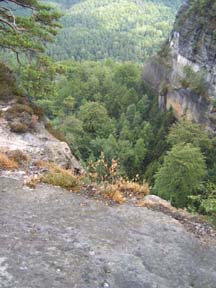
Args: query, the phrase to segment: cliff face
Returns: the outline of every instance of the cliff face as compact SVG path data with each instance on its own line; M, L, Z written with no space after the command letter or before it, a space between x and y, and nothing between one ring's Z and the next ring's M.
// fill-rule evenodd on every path
M172 108L177 118L184 117L200 123L209 130L216 132L216 38L216 4L215 0L187 0L182 6L176 18L175 24L169 40L163 47L158 55L157 55L146 64L144 69L143 78L153 86L159 93L159 103L161 110Z

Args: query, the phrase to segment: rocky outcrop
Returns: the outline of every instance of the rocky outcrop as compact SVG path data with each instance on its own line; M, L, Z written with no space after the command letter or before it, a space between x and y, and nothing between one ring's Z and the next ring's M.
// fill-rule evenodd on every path
M99 201L94 201L75 193L69 193L59 188L41 185L34 190L26 190L19 181L8 178L0 177L0 201L1 205L0 214L0 288L25 288L30 287L57 288L61 287L68 288L151 288L155 287L166 288L215 288L216 278L216 248L214 240L206 242L202 242L191 233L177 220L163 213L142 207L137 207L130 205L121 205L110 207ZM158 201L152 196L149 200Z
M172 108L177 118L183 117L198 122L211 131L216 132L216 38L216 25L215 21L216 13L216 6L214 0L199 1L187 0L182 6L176 18L173 30L168 41L157 55L146 64L144 68L143 79L150 83L159 93L159 103L161 110Z
M78 172L82 172L83 170L79 160L72 153L67 143L64 142L57 139L51 134L47 130L45 127L45 124L43 120L38 120L34 125L33 129L16 133L11 131L11 127L10 122L6 119L5 114L8 111L16 104L12 103L13 104L8 103L0 106L0 110L2 114L0 117L0 152L8 153L10 151L15 151L19 150L23 152L31 158L31 164L41 160L49 162L53 162L68 169L76 170L74 171Z

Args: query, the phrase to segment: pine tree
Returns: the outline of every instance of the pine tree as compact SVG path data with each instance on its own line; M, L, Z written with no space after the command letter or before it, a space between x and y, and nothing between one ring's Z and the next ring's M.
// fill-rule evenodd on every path
M0 45L2 48L9 49L15 52L19 61L19 54L24 53L30 57L30 58L35 55L45 50L45 43L53 41L53 36L56 35L59 25L58 20L60 16L60 13L54 10L50 6L39 3L39 1L35 0L8 0L6 1L0 0Z

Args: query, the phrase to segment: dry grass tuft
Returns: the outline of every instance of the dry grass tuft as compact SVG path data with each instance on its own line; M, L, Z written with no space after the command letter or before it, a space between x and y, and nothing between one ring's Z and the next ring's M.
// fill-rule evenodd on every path
M111 162L109 165L105 159L104 153L102 152L99 159L95 162L91 161L88 163L88 175L91 181L95 183L106 182L112 182L117 181L115 180L119 178L119 164L118 160L114 159L113 158Z
M25 153L18 149L17 150L13 150L9 151L6 153L9 159L14 161L20 165L26 164L30 159L30 157L25 154Z
M121 178L116 181L116 182L111 184L107 184L103 189L102 187L102 193L104 193L105 198L108 198L120 204L125 203L126 199L133 198L142 199L142 198L150 193L150 188L148 184L149 183L142 182L144 183L140 184L137 182L132 181L124 179L125 178Z
M25 180L24 184L30 188L33 189L35 189L37 185L41 182L41 176L35 175L34 175L29 178Z
M38 167L39 168L48 168L50 164L50 163L47 162L43 160L39 160L35 162L34 161L34 166Z
M150 192L150 188L148 184L149 183L144 182L140 184L141 183L136 182L133 180L129 180L121 178L121 179L118 180L115 185L117 186L120 191L128 196L138 196L143 197L149 194Z
M3 153L0 152L0 169L14 170L18 168L19 166L17 162L11 159L9 159L7 155Z
M4 113L5 118L7 119L12 132L19 133L24 133L29 132L35 129L36 125L38 122L39 116L35 114L33 108L30 103L25 103L25 101L23 105L18 103L14 105L10 108Z
M25 104L16 104L14 105L10 108L7 110L7 114L11 116L11 117L15 117L21 115L19 114L25 112L31 115L33 115L33 110L29 105Z
M141 199L150 193L150 188L147 182L139 183L139 175L137 175L135 179L131 180L120 176L120 169L119 160L113 159L109 164L105 159L104 153L102 151L100 158L95 162L89 162L88 171L88 175L90 179L93 183L99 183L99 189L101 193L104 197L120 204L125 202L127 199L132 198Z
M126 199L124 197L122 193L118 189L117 191L116 185L111 184L107 185L104 189L102 189L103 196L107 199L113 200L115 202L119 204L120 204L124 203Z
M51 163L47 163L43 161L39 161L41 162L36 163L38 167L42 167L47 168L48 171L41 178L41 182L56 186L59 186L68 190L78 191L80 190L81 182L81 178L78 176L73 174L72 170L67 170L55 164Z

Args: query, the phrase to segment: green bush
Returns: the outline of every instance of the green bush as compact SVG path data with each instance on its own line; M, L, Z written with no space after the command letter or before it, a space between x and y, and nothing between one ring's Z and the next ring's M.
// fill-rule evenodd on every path
M209 98L208 91L208 84L205 78L205 74L203 71L195 72L193 70L190 66L185 66L184 69L185 78L183 79L182 79L181 83L184 88L188 88L204 98L207 99Z
M67 170L55 165L49 165L48 168L48 172L41 178L42 182L52 185L57 186L59 186L68 190L76 190L76 191L80 189L80 182L77 176L74 175L71 171Z
M164 162L156 174L155 179L154 191L160 196L166 200L170 200L173 205L179 207L186 207L188 203L188 196L195 194L199 188L201 179L206 175L206 166L204 157L199 148L194 146L189 143L187 144L181 143L174 146L167 154L164 159Z
M214 225L216 225L216 184L211 182L208 182L201 185L200 190L198 195L194 195L189 197L188 209L190 212L194 212L202 214L207 216L207 220L208 220Z

